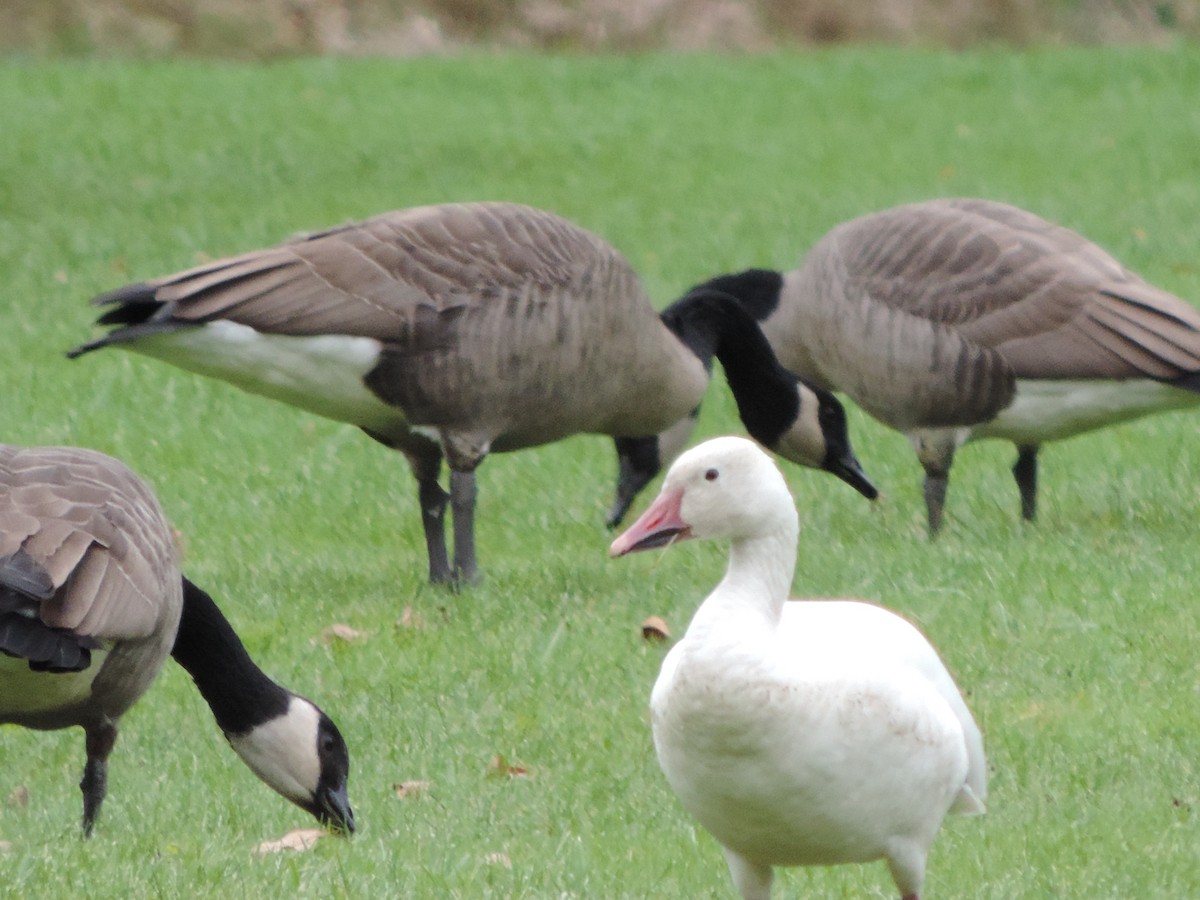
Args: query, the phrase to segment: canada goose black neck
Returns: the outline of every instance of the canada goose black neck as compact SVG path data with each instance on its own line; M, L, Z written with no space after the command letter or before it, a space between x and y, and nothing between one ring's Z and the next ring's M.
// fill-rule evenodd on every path
M773 446L798 417L800 402L796 386L799 378L782 367L758 325L736 298L725 292L706 287L693 290L667 308L661 315L664 324L710 368L714 356L721 362L743 422L751 436L765 446Z
M291 695L268 677L252 660L242 642L210 596L184 577L183 582L183 608L172 656L190 674L201 694L211 709L218 725L226 735L243 734L264 722L287 713Z
M719 276L694 287L691 291L704 290L716 290L731 295L759 322L767 321L779 306L784 280L781 272L767 269L749 269L742 272Z

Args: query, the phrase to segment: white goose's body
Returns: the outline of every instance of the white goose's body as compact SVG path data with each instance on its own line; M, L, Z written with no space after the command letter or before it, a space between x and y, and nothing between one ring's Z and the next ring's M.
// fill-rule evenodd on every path
M786 602L795 563L798 524L785 482L762 452L741 439L722 438L688 451L671 470L658 502L613 545L614 554L663 544L668 538L722 536L733 538L727 575L700 607L682 640L668 653L650 699L654 740L661 768L685 807L723 846L735 882L745 899L768 897L773 865L823 865L884 859L906 898L920 890L928 851L947 811L982 813L986 796L986 768L981 735L954 682L932 646L909 622L878 606L849 600Z

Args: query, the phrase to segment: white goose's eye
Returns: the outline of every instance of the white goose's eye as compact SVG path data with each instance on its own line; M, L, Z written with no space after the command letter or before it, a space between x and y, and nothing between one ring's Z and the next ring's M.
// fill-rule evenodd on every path
M706 471L704 476L707 481L715 481L719 476L719 471L715 468L711 468Z

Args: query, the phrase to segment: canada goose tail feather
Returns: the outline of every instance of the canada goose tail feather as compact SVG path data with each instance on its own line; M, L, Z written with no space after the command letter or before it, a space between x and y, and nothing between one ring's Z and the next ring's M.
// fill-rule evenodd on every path
M101 337L77 346L67 351L67 358L74 359L86 354L106 347L132 343L149 336L168 333L188 328L199 327L197 323L182 322L177 320L160 320L119 328Z

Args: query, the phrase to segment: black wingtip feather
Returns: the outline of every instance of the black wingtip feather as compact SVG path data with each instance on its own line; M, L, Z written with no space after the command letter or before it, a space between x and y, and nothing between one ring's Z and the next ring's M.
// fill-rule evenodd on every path
M51 628L40 621L17 613L2 613L0 617L0 651L6 655L27 660L30 670L61 673L82 671L92 664L90 650L100 646L94 639L74 634L68 630Z
M55 587L49 575L42 566L22 549L18 548L14 553L0 561L0 587L7 589L35 600L45 600L54 595Z

